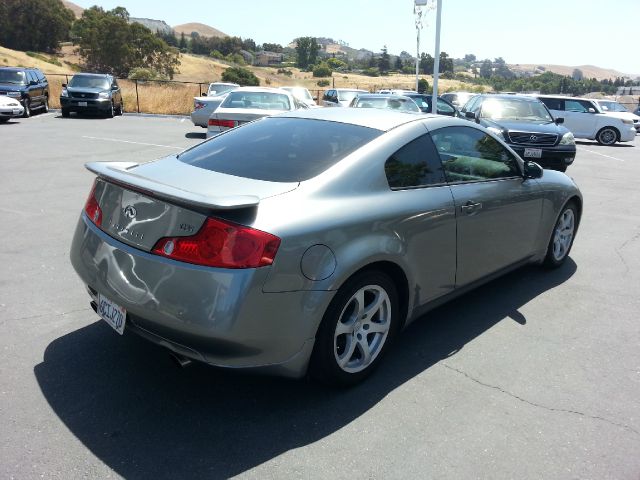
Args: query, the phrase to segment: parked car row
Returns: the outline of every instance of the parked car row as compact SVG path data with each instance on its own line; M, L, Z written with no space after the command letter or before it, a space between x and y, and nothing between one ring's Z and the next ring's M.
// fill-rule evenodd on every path
M49 112L49 85L46 77L38 68L8 67L0 67L0 97L8 97L17 101L21 104L21 109L16 109L13 102L4 102L6 108L2 108L2 113L0 115L0 121L5 121L11 118L20 117L30 117L33 111Z

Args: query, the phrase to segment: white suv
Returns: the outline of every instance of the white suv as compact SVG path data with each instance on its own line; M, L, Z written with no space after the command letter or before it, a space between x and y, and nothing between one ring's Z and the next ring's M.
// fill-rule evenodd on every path
M618 142L634 141L636 133L632 120L603 113L594 99L561 96L538 95L537 98L545 104L555 118L564 117L564 126L570 130L576 138L581 138L595 140L602 145L612 145Z

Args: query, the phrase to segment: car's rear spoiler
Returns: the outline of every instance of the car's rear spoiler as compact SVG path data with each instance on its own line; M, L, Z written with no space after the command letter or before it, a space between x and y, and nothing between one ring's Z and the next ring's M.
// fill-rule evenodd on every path
M134 190L146 192L150 195L169 201L189 204L210 209L234 209L257 206L260 201L259 197L251 195L241 195L217 197L200 194L162 183L136 174L130 170L140 164L133 162L91 162L84 165L88 170L105 179L121 184L126 187L130 187Z

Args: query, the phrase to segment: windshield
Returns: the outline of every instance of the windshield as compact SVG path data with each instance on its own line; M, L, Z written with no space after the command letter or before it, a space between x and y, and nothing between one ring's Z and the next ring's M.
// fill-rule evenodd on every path
M103 77L81 76L75 75L71 80L68 85L69 87L92 88L104 89L106 90L110 88L110 84L107 78Z
M284 94L267 92L246 92L232 91L226 98L221 105L222 108L240 108L251 109L274 110L290 110L291 108L288 96Z
M513 120L539 122L537 121L553 122L553 119L541 102L518 99L510 99L495 98L487 100L483 103L481 117L496 120Z
M358 108L378 108L389 109L407 112L420 112L420 109L412 99L392 97L359 97L355 106Z
M276 117L266 117L260 120L230 130L196 146L178 156L179 160L190 165L208 170L241 177L274 182L296 182L303 181L318 175L360 147L383 133L376 129L334 122L308 119Z
M360 94L365 92L355 91L337 91L339 101L350 101L355 97Z
M25 76L24 72L20 71L16 71L0 69L0 83L11 84L15 84L22 85L26 83Z
M289 91L298 99L302 101L306 101L313 100L309 92L306 88L298 87L295 87L291 88L285 88Z
M598 103L603 111L608 112L606 111L613 112L628 112L628 111L623 105L613 101L598 101Z

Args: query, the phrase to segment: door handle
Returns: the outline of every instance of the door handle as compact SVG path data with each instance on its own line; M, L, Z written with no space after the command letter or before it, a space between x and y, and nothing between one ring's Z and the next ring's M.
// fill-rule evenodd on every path
M480 210L482 209L482 203L476 202L468 201L463 205L461 206L461 210L462 212L468 214L466 215L471 215L476 213Z

